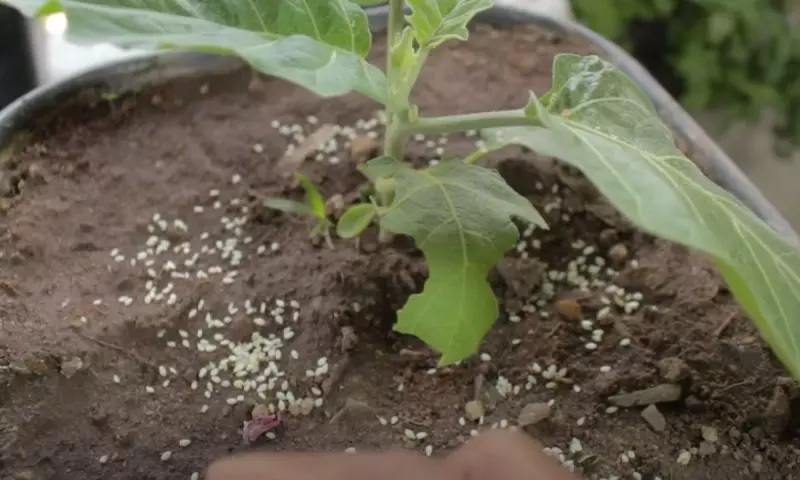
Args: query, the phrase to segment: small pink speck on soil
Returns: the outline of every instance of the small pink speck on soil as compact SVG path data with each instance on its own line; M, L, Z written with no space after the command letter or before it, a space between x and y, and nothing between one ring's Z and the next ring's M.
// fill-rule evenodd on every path
M280 425L281 421L279 414L269 414L264 416L254 417L252 420L244 422L243 431L243 439L246 444L249 444L255 441L263 435Z

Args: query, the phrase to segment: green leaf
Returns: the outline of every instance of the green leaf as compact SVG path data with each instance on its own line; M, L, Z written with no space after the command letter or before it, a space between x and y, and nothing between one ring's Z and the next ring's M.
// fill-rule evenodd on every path
M412 89L418 78L425 59L416 46L414 30L407 25L390 49L389 63L391 67L388 81L390 86L389 101L397 105L407 104Z
M126 47L148 48L171 48L238 55L260 72L291 81L323 96L341 95L355 90L383 103L386 91L384 73L364 60L371 47L371 36L367 17L362 8L349 0L230 0L218 1L196 0L51 0L39 2L40 11L52 12L58 4L66 14L69 22L68 38L76 43L91 44L106 42ZM29 14L35 10L31 0L13 0L12 4Z
M728 14L724 12L715 12L710 15L708 19L709 40L713 44L718 45L733 32L736 26L735 20Z
M491 8L494 0L406 0L412 11L407 18L410 25L414 28L417 40L421 46L428 48L434 48L449 40L458 40L465 41L468 37L468 25L475 15L481 11Z
M62 10L57 0L0 0L0 4L6 3L19 10L23 14L27 16L45 16L60 12Z
M507 185L497 172L456 160L450 160L424 170L402 167L395 172L396 190L394 202L381 213L380 226L392 232L411 236L425 256L429 266L429 277L421 294L412 295L398 314L397 331L417 336L442 354L440 364L446 364L460 360L475 352L481 340L498 316L498 306L487 279L488 273L519 238L518 228L512 221L512 216L545 228L545 222L531 204Z
M308 205L295 201L287 199L275 197L267 197L261 202L265 207L281 211L287 213L314 216L314 213Z
M327 211L324 198L323 197L314 183L307 177L299 172L295 172L294 176L298 182L305 191L306 197L306 203L313 215L322 220L327 219Z
M337 225L337 234L342 238L348 239L358 236L368 227L375 217L377 212L375 206L367 203L350 206L340 218Z
M381 156L373 159L358 166L357 169L371 181L374 183L380 179L392 176L405 166L403 163L388 156Z
M611 65L595 56L559 55L555 60L553 90L547 96L547 105L534 100L532 107L545 128L527 127L498 129L487 133L494 140L526 146L543 155L559 158L581 170L624 215L645 231L710 254L730 287L774 351L796 378L800 378L800 251L761 221L735 198L703 175L696 165L679 151L669 130L658 118L653 107L632 81Z

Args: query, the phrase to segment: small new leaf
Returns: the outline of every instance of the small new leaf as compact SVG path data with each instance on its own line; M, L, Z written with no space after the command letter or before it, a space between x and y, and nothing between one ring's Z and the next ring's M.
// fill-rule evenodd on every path
M579 169L626 216L643 230L710 254L738 300L751 317L776 354L796 378L800 378L800 251L761 221L734 197L707 178L675 145L671 132L660 120L649 100L628 77L598 57L561 54L555 60L552 90L540 102L534 99L528 109L545 127L513 127L486 132L492 143L520 144L547 156L557 157Z
M337 234L342 238L348 239L353 238L361 234L370 224L376 216L376 207L371 204L365 203L351 206L344 213L340 218L337 225Z
M407 26L402 32L395 43L391 46L389 60L391 66L389 79L391 90L389 93L390 99L396 105L402 105L408 103L409 96L413 87L417 80L424 62L423 56L420 52L415 44L415 37L414 30Z
M447 364L460 360L475 352L481 340L498 316L497 301L487 281L488 273L519 238L519 230L511 218L517 218L545 228L545 222L529 201L510 188L496 171L450 159L423 171L401 166L392 174L396 184L395 201L381 213L380 223L382 227L392 232L411 236L425 256L429 266L429 277L422 292L411 296L406 304L398 313L397 331L417 336L441 353L440 364Z
M436 47L449 40L467 40L469 33L467 27L475 15L484 10L491 8L494 0L406 0L412 11L407 18L408 22L414 29L418 43L423 47L431 49Z
M325 201L319 190L310 179L301 173L295 172L294 176L298 182L305 191L305 197L306 203L314 216L321 220L327 220L327 211Z
M194 0L10 0L11 4L27 14L48 14L61 9L66 13L69 22L68 39L83 44L112 43L123 47L180 49L237 55L258 71L294 82L322 96L336 96L355 90L381 102L385 100L385 77L381 70L366 62L365 58L371 47L371 35L366 14L361 7L349 0L304 1L292 0L230 0L218 1Z
M292 200L276 197L267 197L261 202L265 207L281 211L287 213L300 215L315 216L313 210L306 204Z

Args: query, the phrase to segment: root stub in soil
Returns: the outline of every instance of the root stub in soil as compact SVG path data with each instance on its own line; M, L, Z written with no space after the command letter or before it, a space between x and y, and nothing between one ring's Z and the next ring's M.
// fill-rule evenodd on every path
M698 479L782 479L800 475L797 386L785 376L704 257L636 231L575 174L518 149L507 149L490 159L510 182L547 216L551 231L526 230L518 246L491 276L504 313L476 356L456 366L436 369L437 357L416 340L391 333L395 312L426 278L422 258L401 238L392 245L378 245L373 231L356 241L334 240L334 249L308 241L309 222L263 209L258 200L265 195L300 198L303 192L275 167L325 124L336 125L335 133L299 167L338 205L355 200L366 181L353 168L374 149L381 122L371 102L352 96L322 101L292 86L243 72L184 83L94 106L68 105L36 130L38 141L10 162L1 240L0 311L0 466L7 478L156 479L190 478L215 458L246 449L339 451L400 446L438 455L484 429L523 427L547 445L548 451L591 478ZM526 29L503 32L477 27L469 43L445 47L432 58L414 98L423 110L438 114L516 107L525 102L528 90L547 91L552 57L559 52L588 52L587 46ZM467 154L477 139L468 134L413 139L412 160L422 166L446 153ZM383 43L376 41L375 58L380 58Z

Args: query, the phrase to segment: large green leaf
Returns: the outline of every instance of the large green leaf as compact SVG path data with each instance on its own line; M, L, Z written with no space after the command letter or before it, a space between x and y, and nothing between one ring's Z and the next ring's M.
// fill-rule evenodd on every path
M33 4L38 3L39 13L50 13L60 6L68 17L68 36L73 42L90 44L106 42L126 47L151 48L171 48L224 53L237 55L261 72L289 80L323 96L341 95L354 89L381 102L385 96L385 78L380 69L367 63L365 57L371 48L371 37L367 17L362 8L349 0L66 0L55 1L10 0L12 4L29 14L34 11Z
M512 216L543 227L545 222L529 202L509 187L497 172L457 160L449 160L424 170L416 170L405 166L392 172L396 187L393 203L380 212L380 225L391 232L412 236L429 264L429 277L422 292L411 296L406 304L398 313L397 331L418 336L442 354L440 364L446 364L460 360L475 352L481 340L498 316L498 306L487 279L489 271L518 240L519 234L517 227L512 221Z
M678 150L671 133L657 116L650 102L632 81L610 64L595 56L563 55L555 59L553 89L540 102L533 99L527 110L543 127L517 127L491 130L485 133L494 144L521 144L543 155L557 157L580 169L621 212L645 231L708 253L715 259L720 271L743 307L753 319L769 344L795 377L800 378L800 251L767 226L730 194L705 177L697 167Z
M449 40L467 40L468 36L467 26L474 16L481 11L488 9L493 5L493 0L406 0L413 12L407 17L409 23L414 28L419 44L429 48L433 48Z

